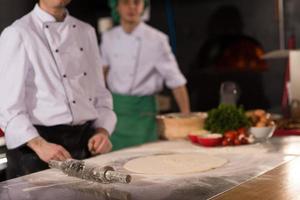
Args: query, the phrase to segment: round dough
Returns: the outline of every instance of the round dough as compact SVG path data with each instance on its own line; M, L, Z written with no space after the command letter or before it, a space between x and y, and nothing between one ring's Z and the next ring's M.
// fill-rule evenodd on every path
M198 154L192 153L194 154L179 154L161 155L157 155L139 158L128 161L123 167L127 170L133 172L141 174L164 175L171 175L191 173L207 171L215 168L223 166L227 161L226 159L208 155L202 154Z

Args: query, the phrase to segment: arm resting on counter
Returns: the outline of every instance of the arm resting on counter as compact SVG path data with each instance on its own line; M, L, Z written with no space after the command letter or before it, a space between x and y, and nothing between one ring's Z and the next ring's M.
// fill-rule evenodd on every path
M27 142L27 146L33 150L38 155L40 159L47 163L51 160L54 160L63 161L67 159L70 159L71 157L70 153L64 148L62 146L52 143L47 142L45 139L39 136L37 137L36 137Z
M173 89L172 90L173 96L174 96L178 106L181 112L181 113L185 114L189 114L190 112L190 108L189 97L186 86L184 85L182 86L177 87Z

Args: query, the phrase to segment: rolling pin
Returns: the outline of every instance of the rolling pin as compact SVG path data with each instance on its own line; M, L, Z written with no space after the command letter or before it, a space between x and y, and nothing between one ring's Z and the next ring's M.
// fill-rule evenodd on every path
M129 175L120 173L115 171L113 167L109 166L100 167L96 166L88 165L83 161L73 159L69 159L65 161L60 161L50 160L49 163L49 167L59 169L63 172L69 176L71 176L91 181L93 181L106 184L111 183L130 183L131 181L131 176Z

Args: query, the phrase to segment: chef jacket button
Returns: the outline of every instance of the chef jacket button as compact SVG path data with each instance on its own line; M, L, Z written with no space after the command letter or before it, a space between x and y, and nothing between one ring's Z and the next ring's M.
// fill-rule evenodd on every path
M65 74L64 73L63 78L66 78L68 76Z
M76 104L76 101L74 100L71 102L74 104Z
M87 73L85 72L82 74L85 76L87 76Z
M57 53L60 51L57 49L54 51Z
M80 50L81 51L85 50L81 47Z
M76 25L74 23L73 28L76 28Z
M92 101L92 98L89 98L89 101Z
M49 28L49 25L44 26L47 28Z

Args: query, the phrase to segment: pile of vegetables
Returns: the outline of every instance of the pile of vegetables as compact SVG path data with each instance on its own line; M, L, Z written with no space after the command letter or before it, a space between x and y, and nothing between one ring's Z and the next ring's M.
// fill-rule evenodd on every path
M208 116L205 123L205 129L210 131L214 133L218 133L223 134L227 131L233 130L237 130L240 128L245 127L243 128L249 127L250 123L249 119L247 117L243 108L241 107L237 107L233 105L222 104L217 107L208 112Z
M255 110L254 110L246 112L246 116L249 118L251 125L252 126L259 127L274 126L275 124L271 117L271 114L266 112L266 111L261 109L257 109Z
M233 105L221 104L219 107L208 112L208 116L206 120L204 128L212 133L219 133L223 135L222 146L233 145L238 145L252 143L247 132L247 128L251 125L249 119L246 115L244 109L241 107L237 107Z

